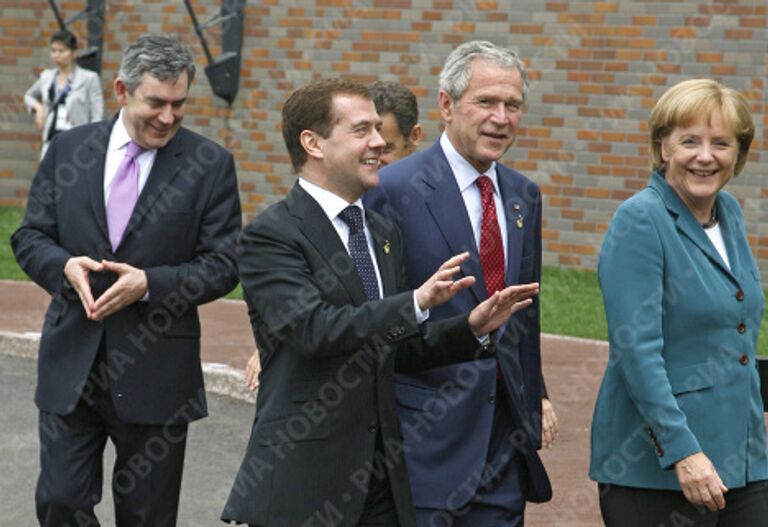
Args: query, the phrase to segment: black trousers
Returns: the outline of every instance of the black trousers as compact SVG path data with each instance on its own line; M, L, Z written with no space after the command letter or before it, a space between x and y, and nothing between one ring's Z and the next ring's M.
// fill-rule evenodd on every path
M726 506L722 511L709 512L706 508L689 503L681 491L642 489L603 484L599 484L600 506L604 522L607 527L761 527L768 525L768 481L752 482L745 487L730 490L725 494Z
M73 413L63 416L40 412L39 421L41 470L35 495L38 520L43 527L91 527L100 525L94 513L94 506L101 501L103 481L103 453L108 437L113 442L117 455L113 470L112 487L117 527L174 527L176 521L188 425L138 425L123 422L117 417L107 382L97 374L105 356L101 349L88 382L93 382L94 388L90 395L81 399Z

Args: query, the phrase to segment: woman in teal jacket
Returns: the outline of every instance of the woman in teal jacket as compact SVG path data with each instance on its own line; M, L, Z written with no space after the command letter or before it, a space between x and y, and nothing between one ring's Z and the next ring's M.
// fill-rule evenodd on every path
M743 169L755 130L747 102L739 93L712 80L698 79L679 83L667 91L656 104L649 120L654 171L648 187L620 205L606 234L600 256L598 271L608 321L610 358L597 399L593 420L590 477L599 483L601 508L606 526L639 527L677 525L758 527L768 523L768 458L765 425L755 351L764 304L758 269L748 245L742 212L735 198L721 188Z

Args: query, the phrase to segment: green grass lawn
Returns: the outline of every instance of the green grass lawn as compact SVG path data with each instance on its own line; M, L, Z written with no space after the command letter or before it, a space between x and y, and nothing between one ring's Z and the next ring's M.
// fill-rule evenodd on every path
M29 279L18 266L12 252L9 239L14 230L20 225L23 215L23 209L19 207L0 207L0 279L27 280Z
M603 340L607 340L607 325L596 273L589 271L555 267L545 267L542 271L541 304L542 332Z
M542 330L548 333L603 340L607 339L607 328L603 306L596 274L590 271L553 267L545 267L543 271L541 297L542 315ZM18 267L12 254L9 243L9 237L21 222L23 212L22 208L0 207L0 279L28 280L26 276ZM766 335L768 331L768 319L764 318L761 325L761 336L757 352L763 355L768 355L768 341ZM239 284L226 298L241 299L243 294Z

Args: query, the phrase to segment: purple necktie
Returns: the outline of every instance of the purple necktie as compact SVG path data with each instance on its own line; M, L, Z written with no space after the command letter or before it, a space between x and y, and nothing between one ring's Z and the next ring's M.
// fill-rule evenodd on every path
M138 198L138 186L139 166L136 159L144 150L132 140L128 145L123 159L116 173L112 183L107 205L107 218L109 234L112 250L116 250L120 243Z

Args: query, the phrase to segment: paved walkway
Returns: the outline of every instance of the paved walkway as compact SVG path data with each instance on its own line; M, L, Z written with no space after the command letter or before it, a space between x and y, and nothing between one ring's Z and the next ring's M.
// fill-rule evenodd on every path
M556 408L560 423L560 436L555 447L542 453L552 481L555 495L551 503L530 506L526 521L527 527L591 527L601 525L595 485L586 477L589 454L589 426L594 400L607 357L607 346L603 343L551 336L543 336L542 347L545 374L549 391ZM239 371L255 348L244 302L220 300L201 307L202 333L202 356L204 362L225 364ZM46 293L33 284L5 281L0 281L0 331L22 334L39 332L49 298ZM230 377L230 382L239 382L238 377Z

